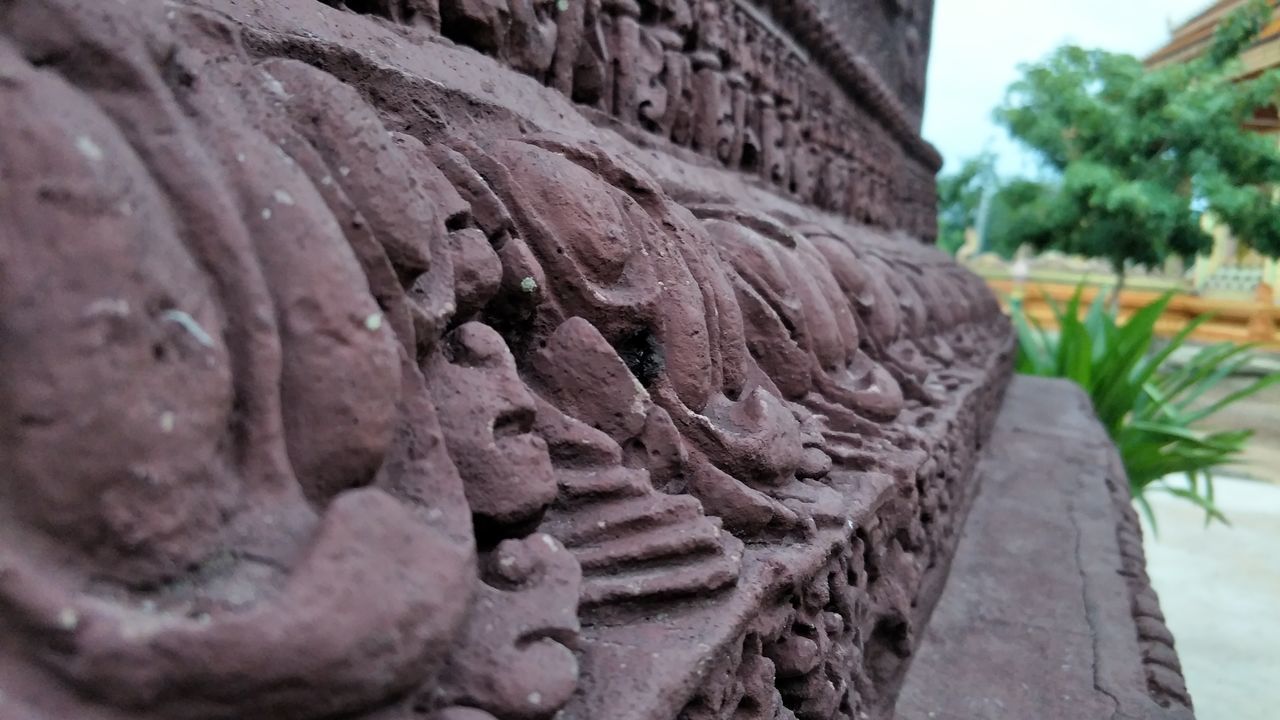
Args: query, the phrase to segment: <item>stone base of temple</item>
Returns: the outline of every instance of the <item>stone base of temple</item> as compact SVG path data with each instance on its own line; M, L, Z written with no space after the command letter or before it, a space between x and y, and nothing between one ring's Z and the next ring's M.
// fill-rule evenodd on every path
M947 585L921 640L896 708L899 720L991 720L1115 718L1185 719L1193 716L1172 639L1145 574L1139 524L1128 499L1127 482L1114 449L1079 388L1066 381L1019 377L1011 383L988 448L977 468L981 488L961 537Z

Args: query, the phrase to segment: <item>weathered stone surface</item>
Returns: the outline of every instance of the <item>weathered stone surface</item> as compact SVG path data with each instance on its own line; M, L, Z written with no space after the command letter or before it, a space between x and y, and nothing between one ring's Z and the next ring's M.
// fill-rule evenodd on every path
M1013 340L986 286L928 245L936 154L920 138L905 83L918 82L921 68L879 49L861 58L833 39L854 3L463 0L377 0L334 7L312 0L9 0L0 4L0 468L0 718L429 718L448 719L885 718L943 579L975 486L973 471L1008 378ZM927 27L928 4L892 3L884 28Z
M1184 719L1193 717L1173 643L1145 573L1139 523L1129 502L1128 482L1113 446L1080 389L1068 381L1020 377L1013 381L978 469L982 492L965 527L953 561L952 576L927 627L903 689L897 712L899 720L1020 720L1024 718L1082 718Z

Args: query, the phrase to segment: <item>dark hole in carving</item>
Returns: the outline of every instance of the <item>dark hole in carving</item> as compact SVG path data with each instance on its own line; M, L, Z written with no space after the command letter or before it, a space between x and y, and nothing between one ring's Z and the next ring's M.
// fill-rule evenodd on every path
M177 89L188 89L194 86L197 77L178 60L176 51L169 53L164 60L161 70L167 84L171 87Z
M660 132L660 125L652 119L652 102L646 101L641 103L639 107L638 118L642 127L649 132Z
M28 63L37 68L56 67L65 64L70 55L67 51L46 51L36 54L31 54L27 56Z
M479 552L491 552L504 540L514 538L524 537L534 532L542 519L543 512L540 511L537 515L523 520L507 522L479 514L473 514L472 518L476 541L476 547Z
M529 433L535 421L535 413L532 408L515 408L499 413L494 420L492 432L495 439Z
M879 569L873 558L871 544L867 543L864 548L864 569L868 586L875 584L880 575Z
M747 695L740 700L734 714L734 718L754 718L761 717L761 708L759 703L753 696Z
M346 5L348 9L356 13L381 16L389 19L393 19L391 14L388 0L346 0Z
M649 388L663 371L664 363L661 347L656 336L647 328L622 339L615 344L615 349L628 368L644 387Z
M622 83L616 82L614 84L612 97L605 98L609 109L616 114L621 108L620 96L623 91ZM622 73L620 61L616 58L612 62L614 78L626 76Z
M744 171L753 172L758 169L759 161L759 155L755 147L748 144L743 147L741 163L741 169Z
M445 224L446 230L453 232L464 229L470 225L470 215L469 211L462 211L453 214L446 219Z
M867 667L877 686L882 686L890 680L902 666L902 660L910 654L909 628L905 620L897 617L890 617L879 620L875 626L867 645L866 658Z
M792 626L792 631L795 635L816 641L818 636L816 627L809 623L803 622L795 622Z
M485 19L472 15L465 11L463 3L447 2L441 4L440 10L441 20L441 31L444 36L453 41L486 53L495 53L505 39L505 33L499 33L497 28ZM496 23L504 27L506 23ZM367 3L371 0L362 0Z

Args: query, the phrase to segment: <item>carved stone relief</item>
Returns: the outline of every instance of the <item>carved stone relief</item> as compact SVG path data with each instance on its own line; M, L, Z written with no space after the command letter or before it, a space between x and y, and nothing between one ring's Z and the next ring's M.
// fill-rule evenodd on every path
M685 146L724 166L757 175L771 187L853 219L931 239L935 233L932 177L942 163L937 153L917 136L930 8L917 1L888 3L882 34L868 37L893 48L875 52L875 64L852 51L824 18L831 16L858 29L864 24L844 17L844 3L829 14L821 0L764 4L759 10L744 0L443 0L438 7L425 0L381 0L370 3L347 2L348 8L386 17L429 33L436 29L451 39L491 55L581 103L679 146ZM778 29L779 23L793 30L806 50ZM895 93L912 98L913 111L902 108ZM809 56L816 52L826 71ZM901 85L891 92L884 82Z
M971 468L1009 371L1009 329L982 283L921 244L803 210L801 219L739 203L680 203L647 170L617 151L552 132L481 134L409 127L333 69L348 50L295 35L289 53L252 41L232 0L181 3L14 0L0 7L0 466L0 631L0 715L18 718L428 718L462 720L598 717L672 717L644 704L658 701L690 718L886 716L894 691L969 498ZM804 80L810 70L756 14L728 2L515 2L476 0L347 3L354 14L299 0L308 11L335 14L359 30L409 24L465 41L548 85L820 204L886 227L916 224L932 180L885 127ZM742 618L722 640L681 639L698 656L681 683L605 696L584 668L619 627L657 638L679 618L707 608ZM855 143L841 122L866 130ZM637 655L662 651L633 640Z

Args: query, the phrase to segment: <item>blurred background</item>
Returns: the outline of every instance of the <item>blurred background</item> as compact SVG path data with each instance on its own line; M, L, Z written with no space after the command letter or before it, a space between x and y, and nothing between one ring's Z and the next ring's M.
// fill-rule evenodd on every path
M1177 645L1201 720L1269 720L1280 717L1280 481L1280 309L1274 289L1280 276L1280 129L1280 12L1270 0L936 0L924 132L946 159L939 183L939 245L984 277L1004 302L1020 332L1019 372L1069 377L1084 386L1120 449L1144 520L1149 570Z

